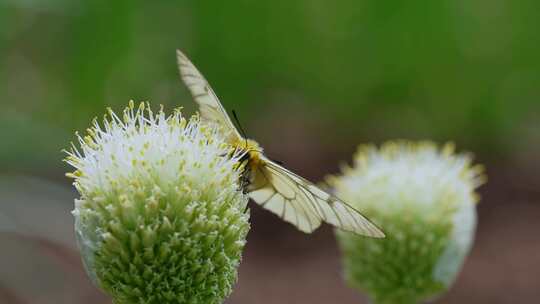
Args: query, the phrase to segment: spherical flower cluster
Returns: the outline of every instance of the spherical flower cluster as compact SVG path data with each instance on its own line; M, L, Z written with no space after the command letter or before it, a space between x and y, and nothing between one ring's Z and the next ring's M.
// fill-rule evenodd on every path
M187 121L178 110L168 118L162 110L154 114L149 106L141 103L137 109L131 101L120 119L111 110L101 125L95 120L86 137L79 137L80 148L73 147L66 161L77 170L67 175L75 179L74 184L81 197L76 200L74 212L76 236L87 272L97 286L112 296L115 303L221 303L230 293L237 277L237 271L249 226L249 215L246 211L247 197L240 191L239 180L238 156L231 154L216 128L204 125L196 115Z
M434 297L450 287L472 245L476 222L475 204L477 200L475 189L484 182L481 165L472 166L469 155L455 155L453 145L447 144L439 149L435 144L428 142L415 143L402 141L386 143L379 149L373 146L361 146L355 156L353 168L345 168L342 176L328 178L329 183L334 187L337 195L362 211L385 231L387 238L383 240L368 239L345 232L335 231L343 254L344 268L346 279L351 286L366 291L375 303L417 303Z

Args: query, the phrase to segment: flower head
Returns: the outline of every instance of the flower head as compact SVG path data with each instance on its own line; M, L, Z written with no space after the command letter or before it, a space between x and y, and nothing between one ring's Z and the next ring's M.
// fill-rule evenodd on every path
M403 141L386 143L379 149L373 146L361 146L355 156L353 168L345 168L342 176L329 178L329 182L335 189L337 195L362 210L384 230L387 236L386 240L371 240L340 231L336 231L343 254L346 279L351 286L365 290L378 303L415 303L435 296L448 288L455 278L472 244L476 221L475 203L477 199L475 189L484 182L481 166L472 166L469 155L455 155L453 145L447 144L440 149L435 144L428 142L415 143Z
M186 120L178 110L168 118L162 110L154 114L149 106L142 103L137 109L131 101L120 118L111 110L101 126L96 120L85 137L78 136L80 148L73 147L66 161L77 170L67 175L75 179L74 184L81 197L76 200L74 212L76 236L88 274L99 287L111 295L116 303L220 303L232 290L249 226L246 209L247 197L240 191L239 180L238 156L230 154L217 129L202 124L197 115Z

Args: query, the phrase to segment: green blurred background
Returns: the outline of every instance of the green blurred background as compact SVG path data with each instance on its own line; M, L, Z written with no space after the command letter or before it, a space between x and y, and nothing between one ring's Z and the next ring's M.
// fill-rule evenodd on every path
M92 118L103 114L107 106L120 111L130 99L164 105L169 110L182 105L189 114L196 108L178 78L174 52L178 47L187 53L213 86L227 109L236 109L248 134L264 145L269 154L304 175L318 181L324 174L336 172L340 162L349 160L357 144L398 138L455 141L459 150L473 151L478 161L487 165L490 182L481 189L478 241L454 289L439 302L484 303L533 302L540 289L540 236L540 59L540 2L531 0L378 1L372 0L320 1L316 0L236 1L136 1L0 0L0 168L1 180L0 207L7 211L3 222L32 239L33 231L42 231L38 247L52 255L47 265L57 270L58 289L37 288L31 292L21 286L46 274L40 266L30 267L27 261L44 259L42 254L32 258L19 255L27 247L12 251L18 262L6 262L13 267L27 266L28 271L0 272L0 301L4 303L107 303L84 277L77 255L47 241L47 230L56 227L68 247L72 245L71 209L75 195L63 173L68 170L61 151L74 139L74 130L85 130ZM302 235L265 212L253 207L253 229L240 274L239 284L229 303L356 303L366 300L343 285L331 229L326 228L311 236ZM45 217L39 212L52 195L58 212ZM53 262L69 261L66 269L51 266ZM73 285L71 299L65 292L66 281Z

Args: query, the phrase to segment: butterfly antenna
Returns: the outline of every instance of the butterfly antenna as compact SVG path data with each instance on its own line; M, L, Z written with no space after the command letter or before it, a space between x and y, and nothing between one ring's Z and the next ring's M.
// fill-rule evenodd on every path
M245 144L247 148L248 145L247 138L248 138L246 133L243 128L239 120L235 110L232 110L233 116L240 131L245 140Z

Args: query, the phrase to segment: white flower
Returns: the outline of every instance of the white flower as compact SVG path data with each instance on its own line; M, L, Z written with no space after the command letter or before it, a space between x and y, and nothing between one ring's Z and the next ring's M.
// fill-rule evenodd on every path
M137 109L131 101L120 119L109 109L109 116L104 118L102 126L95 120L86 137L79 137L80 150L74 146L66 161L77 170L67 175L75 179L74 184L81 196L74 204L75 229L87 271L95 283L112 296L116 303L219 303L229 294L236 279L236 271L249 227L246 210L247 198L240 190L240 169L238 165L238 155L231 154L216 128L202 124L197 115L186 121L178 110L168 118L162 110L155 114L142 102Z
M388 239L380 241L361 238L342 232L337 233L344 255L345 272L348 281L352 286L366 290L377 303L414 303L434 296L449 287L455 278L472 244L476 221L475 203L477 199L475 189L484 182L481 166L472 166L469 155L455 155L453 145L447 144L441 149L431 142L414 143L402 141L384 144L379 150L373 146L361 146L355 156L353 168L345 168L343 176L330 178L329 182L334 186L337 195L362 210L385 231Z

